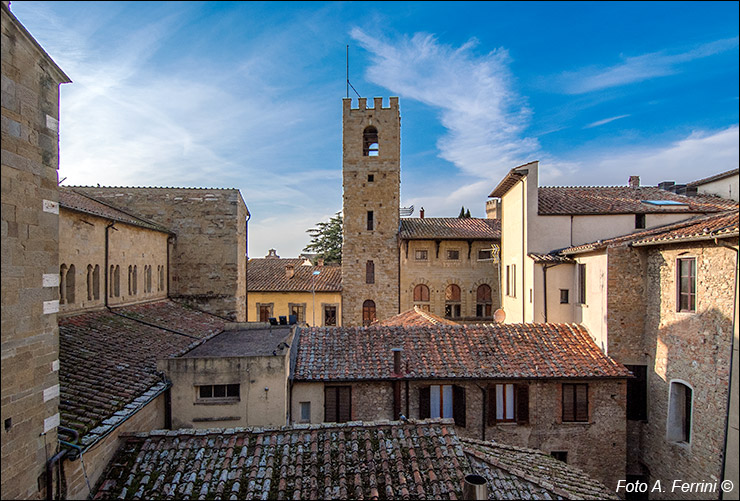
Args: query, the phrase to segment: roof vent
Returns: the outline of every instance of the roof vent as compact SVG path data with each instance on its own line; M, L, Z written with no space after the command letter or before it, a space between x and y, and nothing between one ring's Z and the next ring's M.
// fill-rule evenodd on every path
M640 177L638 176L629 176L628 185L628 186L632 188L636 188L640 187Z

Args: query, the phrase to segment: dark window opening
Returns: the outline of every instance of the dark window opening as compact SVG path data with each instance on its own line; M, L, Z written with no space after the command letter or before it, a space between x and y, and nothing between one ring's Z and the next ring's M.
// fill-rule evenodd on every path
M459 250L448 250L447 253L447 259L450 260L459 260Z
M214 385L203 385L198 387L199 391L199 399L222 399L227 398L238 399L240 395L239 393L240 385L238 384L218 384Z
M492 313L492 294L491 287L486 284L482 284L477 288L476 299L476 316L479 318L491 317Z
M579 304L586 304L586 264L578 264L578 285L579 283L578 292L578 300Z
M327 386L325 389L325 411L324 422L346 422L351 420L351 386Z
M569 290L567 289L560 289L560 303L563 304L568 304L569 302Z
M6 418L4 422L4 426L6 433L11 428L12 424L12 418Z
M478 251L478 260L488 260L492 259L492 251L489 249L482 249Z
M415 259L420 261L424 261L428 260L428 251L426 250L416 250L415 253Z
M324 326L337 326L337 306L324 306Z
M373 174L369 174L367 180L369 182L374 182L374 176Z
M363 156L379 156L378 136L378 132L376 128L372 126L365 127L363 134Z
M646 222L646 215L644 214L635 214L635 228L638 229L643 229L647 226L645 226Z
M268 304L258 304L259 314L259 322L268 322L270 317L272 317L273 308L273 304L272 303Z
M366 263L366 283L369 284L375 284L374 263L372 260L368 260Z
M671 382L668 415L667 438L674 442L679 442L690 443L691 435L692 405L692 398L693 392L690 387L680 382Z
M455 284L451 284L446 288L445 295L445 316L448 318L461 318L461 294L459 286Z
M367 230L372 231L374 228L374 212L372 211L367 211Z
M562 422L588 422L588 384L562 384Z
M529 423L529 388L528 384L521 384L503 383L489 386L487 393L487 425L492 426L500 422L515 422L521 425Z
M376 307L374 301L370 300L366 300L363 304L363 326L368 326L372 324L376 319Z
M567 455L568 455L567 451L551 451L551 456L556 459L565 463L567 463Z
M635 378L627 380L627 420L647 420L647 365L625 365L634 374Z

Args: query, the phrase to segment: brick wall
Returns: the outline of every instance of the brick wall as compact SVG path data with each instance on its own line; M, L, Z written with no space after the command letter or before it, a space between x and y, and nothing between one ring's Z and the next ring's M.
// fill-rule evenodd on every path
M38 498L44 495L45 485L43 479L46 457L55 453L57 441L56 424L58 417L58 329L57 325L58 235L58 152L59 84L69 80L2 2L2 181L1 251L2 267L2 406L2 469L0 494L3 499Z
M182 188L76 187L75 189L118 207L130 210L139 216L159 224L177 234L170 251L169 288L171 298L189 303L195 307L235 321L246 321L246 206L238 190L230 189L192 189Z

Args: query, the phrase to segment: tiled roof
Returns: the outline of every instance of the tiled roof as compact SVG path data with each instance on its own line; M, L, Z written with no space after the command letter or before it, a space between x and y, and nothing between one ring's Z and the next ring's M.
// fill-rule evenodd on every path
M473 469L489 480L490 499L620 499L615 493L599 482L590 478L582 471L539 450L516 447L494 442L487 442L461 437L460 440Z
M736 168L705 178L688 183L687 182L687 186L698 186L706 184L733 176L740 174L740 169Z
M373 323L373 326L427 326L440 324L451 325L458 325L457 323L423 310L415 306L413 308L380 322Z
M734 210L717 214L713 214L691 218L678 222L642 231L572 247L559 251L565 255L571 255L594 251L617 245L629 244L636 245L645 245L709 239L738 236L738 212Z
M436 325L424 327L396 327L374 326L363 328L338 327L301 329L294 379L315 381L394 379L392 348L402 348L402 366L408 365L408 372L405 377L414 379L455 378L510 378L514 379L553 378L630 377L627 369L602 353L583 326L572 324L533 324L449 325Z
M485 476L489 486L489 499L525 499L533 492L545 499L586 499L594 497L616 499L613 493L577 469L551 461L541 452L461 439L456 435L452 420L434 420L421 421L298 425L273 429L245 428L198 430L153 431L129 436L110 463L98 485L94 499L213 499L461 499L464 476L476 472Z
M59 203L61 207L89 214L108 219L158 231L170 233L170 231L162 226L130 214L105 203L99 201L89 196L81 194L65 187L59 186Z
M702 195L690 196L680 195L655 187L646 186L636 187L621 186L595 187L539 187L538 192L538 215L571 215L647 213L703 213L718 212L736 208L738 204L733 201L710 195ZM679 202L686 205L656 205L643 202L659 200Z
M496 219L474 218L401 218L399 238L407 240L424 239L464 239L497 240L501 238L500 220Z
M556 254L529 253L528 253L528 256L532 258L536 263L552 264L569 263L576 263L572 258L570 258Z
M104 310L59 318L60 358L60 401L61 425L80 431L82 445L91 444L166 388L156 369L156 359L182 353L209 336L223 330L224 321L217 317L167 301L117 308L112 312ZM122 317L116 313L141 320Z
M303 266L305 259L279 258L255 258L248 261L247 279L248 291L253 292L313 292L314 282L316 292L341 292L341 266ZM294 266L294 275L289 279L286 274L286 269L288 265ZM313 276L313 271L320 271L319 275Z

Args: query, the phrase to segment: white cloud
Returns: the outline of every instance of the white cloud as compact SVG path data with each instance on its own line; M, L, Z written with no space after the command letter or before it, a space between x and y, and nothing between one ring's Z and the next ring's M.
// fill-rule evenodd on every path
M631 116L630 114L626 114L622 115L611 117L593 122L585 126L584 128L592 128L607 124L608 123L624 118Z
M529 123L531 112L514 88L513 78L508 68L509 58L506 49L498 49L478 57L473 52L476 41L472 40L458 48L442 44L432 35L420 33L393 43L369 35L356 27L351 32L352 37L372 54L372 64L367 71L367 79L403 97L414 99L440 110L440 122L449 132L436 143L442 158L451 162L466 174L489 179L497 178L513 166L528 160L540 147L536 138L525 137L524 131Z

